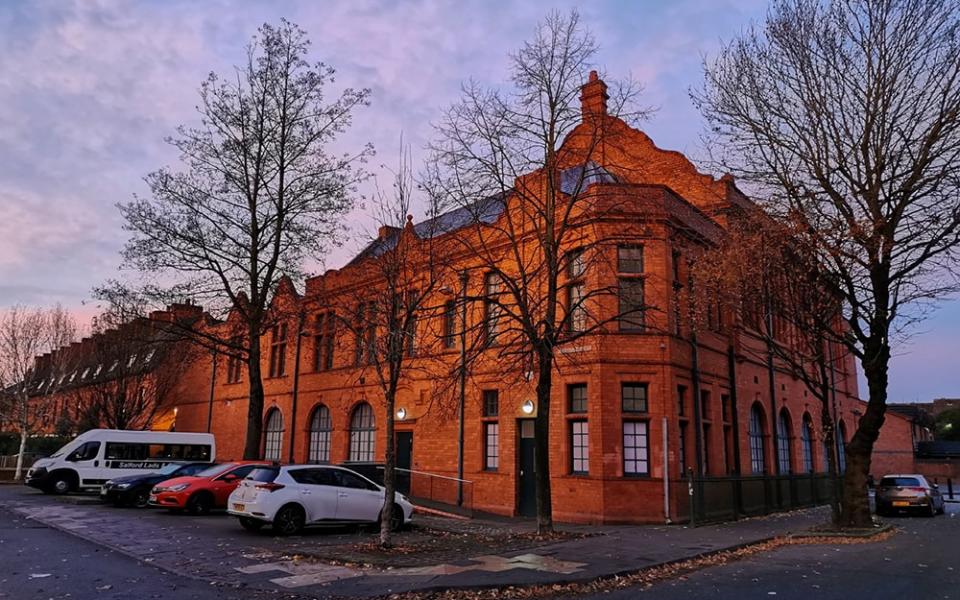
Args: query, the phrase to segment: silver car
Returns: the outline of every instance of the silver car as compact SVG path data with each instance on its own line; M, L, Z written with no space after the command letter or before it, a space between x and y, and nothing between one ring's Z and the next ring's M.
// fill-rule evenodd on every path
M915 474L893 474L883 476L876 488L876 515L887 515L902 511L915 511L930 517L944 513L944 499L936 484L930 484L923 475Z

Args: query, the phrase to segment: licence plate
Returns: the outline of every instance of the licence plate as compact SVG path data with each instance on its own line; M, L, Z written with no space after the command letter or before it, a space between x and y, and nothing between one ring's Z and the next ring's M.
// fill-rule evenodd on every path
M100 494L102 496L106 496L107 494L107 490L105 487L101 487Z
M234 503L233 506L233 510L240 512L243 512L245 509L245 504L241 503Z
M910 506L910 502L906 501L896 501L892 502L892 505L898 507L906 507Z

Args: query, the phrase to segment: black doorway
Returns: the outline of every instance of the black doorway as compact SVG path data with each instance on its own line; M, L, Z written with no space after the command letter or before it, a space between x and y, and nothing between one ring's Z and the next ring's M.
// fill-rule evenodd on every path
M537 515L536 502L535 440L534 419L519 419L518 424L518 513L522 516L532 517Z
M409 471L412 467L413 441L413 431L398 431L396 434L396 466L398 470L396 473L396 483L397 491L404 494L410 495L411 479L411 474Z

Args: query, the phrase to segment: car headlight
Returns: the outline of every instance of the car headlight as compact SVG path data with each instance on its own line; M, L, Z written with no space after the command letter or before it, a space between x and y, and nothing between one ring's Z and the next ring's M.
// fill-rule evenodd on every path
M112 484L118 489L125 489L130 487L132 485L128 482L120 482L122 483ZM109 486L112 482L106 482Z
M191 486L187 483L182 483L184 484L179 484L168 488L168 491L175 492L179 492L184 490Z

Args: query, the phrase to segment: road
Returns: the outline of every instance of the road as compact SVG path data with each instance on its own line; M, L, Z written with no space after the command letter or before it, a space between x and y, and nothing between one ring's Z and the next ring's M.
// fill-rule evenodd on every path
M284 595L238 586L215 584L206 581L174 575L74 536L21 517L0 508L0 556L3 562L0 577L0 600L70 599L75 600L96 599L101 600L140 599L184 600L195 599L215 600L242 597L246 600L279 599Z
M947 504L947 514L933 519L920 517L901 517L890 519L901 531L885 542L853 545L806 545L788 546L726 565L700 570L679 579L664 581L649 587L634 587L582 598L629 600L648 597L660 600L687 600L699 598L736 599L772 598L778 600L853 600L864 598L871 600L903 600L916 598L960 599L960 553L955 548L960 535L960 504Z

